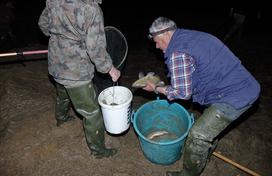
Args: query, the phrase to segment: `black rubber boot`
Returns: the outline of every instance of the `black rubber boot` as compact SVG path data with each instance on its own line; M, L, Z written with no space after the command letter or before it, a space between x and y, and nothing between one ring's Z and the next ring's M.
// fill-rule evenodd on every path
M68 112L71 106L71 103L67 92L64 86L58 83L56 83L56 89L57 95L55 109L55 117L57 121L56 125L59 127L60 126L64 123L75 119L75 117L71 116L68 115Z
M83 116L83 123L85 135L88 146L91 151L91 154L98 158L108 157L112 156L117 153L117 149L107 149L105 145L105 141L104 126L102 115L98 104L96 100L96 93L92 84L90 83L80 86L81 87L69 88L67 89L68 93L77 112Z

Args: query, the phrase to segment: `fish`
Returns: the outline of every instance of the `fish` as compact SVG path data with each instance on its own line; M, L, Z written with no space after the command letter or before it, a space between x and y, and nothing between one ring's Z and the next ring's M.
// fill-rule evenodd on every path
M147 139L150 139L151 140L157 137L168 134L170 132L168 132L164 130L159 130L161 131L154 131L150 133L147 135Z
M134 82L133 81L132 87L137 88L142 88L146 87L146 85L147 81L151 81L152 82L156 85L158 86L162 86L165 85L163 81L161 81L160 77L153 72L148 72L145 76L143 72L139 72L138 77L139 79Z
M150 133L146 136L147 138L147 139L158 142L164 142L176 140L179 137L174 133L163 130L157 130L159 131L154 131Z

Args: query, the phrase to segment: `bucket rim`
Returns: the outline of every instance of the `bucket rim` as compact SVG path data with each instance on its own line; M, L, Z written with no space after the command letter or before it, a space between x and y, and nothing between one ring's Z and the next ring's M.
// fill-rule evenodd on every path
M98 98L98 102L101 107L105 108L114 109L118 109L123 107L131 103L133 96L133 95L130 89L126 87L122 86L112 86L110 87L109 87L100 92L100 95L99 93L97 100ZM120 88L128 90L129 96L129 98L127 102L122 104L114 105L110 105L103 103L101 97L103 93L104 92L108 90L109 89L114 88L112 87L119 88Z
M153 100L149 102L148 102L143 105L135 112L133 120L133 125L136 132L141 138L150 143L162 145L169 145L174 144L185 138L188 135L190 128L192 125L190 119L189 122L188 127L185 133L181 136L174 140L165 142L160 142L152 140L149 139L144 136L139 130L136 124L137 116L138 112L146 106L147 106L156 102L156 103L160 101L165 103L170 104L169 101L165 100ZM182 108L188 117L190 117L189 113L188 112L183 106L179 104L174 102L173 104L176 104Z

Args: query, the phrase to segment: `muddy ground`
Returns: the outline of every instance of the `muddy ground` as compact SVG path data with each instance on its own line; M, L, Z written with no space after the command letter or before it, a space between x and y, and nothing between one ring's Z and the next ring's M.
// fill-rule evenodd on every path
M106 133L106 145L118 148L118 154L111 158L98 160L90 157L88 148L86 144L82 126L82 121L79 117L74 121L67 123L61 127L57 127L54 117L55 89L47 74L47 63L46 56L38 56L42 59L31 58L26 62L0 63L0 165L0 176L7 176L122 176L163 176L167 170L179 170L182 165L182 159L168 166L154 164L145 158L142 151L136 134L132 125L127 132L121 135L111 135ZM260 33L247 34L241 39L230 42L231 47L241 59L244 64L253 74L261 84L262 90L260 98L251 111L233 124L220 141L216 151L239 164L264 176L272 176L272 142L271 133L272 129L271 114L272 95L271 90L272 83L271 58L271 35ZM130 45L126 63L119 85L131 88L131 83L137 79L138 70L156 72L164 79L165 68L160 54L156 52L147 44ZM245 172L217 158L212 156L202 176L247 176ZM146 94L142 90L134 91L132 103L135 111L143 104L156 98L153 94ZM196 119L200 112L199 108L191 103L179 102L191 112L196 113Z

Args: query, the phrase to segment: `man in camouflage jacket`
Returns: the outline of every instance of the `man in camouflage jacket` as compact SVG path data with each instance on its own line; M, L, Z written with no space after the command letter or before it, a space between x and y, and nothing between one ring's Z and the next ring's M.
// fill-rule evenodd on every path
M50 36L48 47L48 66L49 74L53 77L56 82L57 97L56 100L56 111L57 127L66 122L74 118L67 114L72 103L76 110L83 118L83 125L87 143L92 153L96 158L109 157L116 153L116 149L106 149L104 139L104 127L102 115L97 102L96 93L92 81L95 68L98 72L105 73L109 73L113 81L117 81L120 76L120 71L115 68L109 55L106 50L106 40L104 30L103 14L99 4L103 0L46 0L46 6L39 19L39 26L41 30L46 36Z

